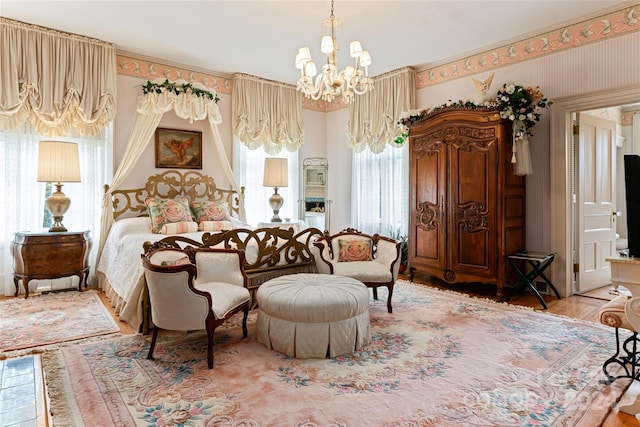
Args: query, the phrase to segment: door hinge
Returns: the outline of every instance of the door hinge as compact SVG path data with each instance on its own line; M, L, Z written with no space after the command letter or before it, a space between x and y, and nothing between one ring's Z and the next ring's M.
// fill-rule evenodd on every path
M579 263L574 263L573 266L573 272L575 273L579 273L580 271L579 267Z
M573 135L579 135L579 125L573 125Z

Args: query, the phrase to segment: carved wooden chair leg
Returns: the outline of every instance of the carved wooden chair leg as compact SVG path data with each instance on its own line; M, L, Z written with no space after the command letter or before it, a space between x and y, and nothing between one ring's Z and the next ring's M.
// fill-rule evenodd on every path
M392 313L392 306L391 302L393 291L393 289L394 285L392 284L388 285L387 284L388 292L388 296L387 305L388 313Z
M378 300L378 298L377 287L372 287L373 292L373 296L374 300Z
M212 369L214 365L214 361L213 348L214 341L215 325L213 319L207 319L206 323L207 339L207 343L208 347L207 351L207 355L208 369Z
M249 311L249 306L248 306L244 308L243 320L242 325L243 337L246 338L248 337L247 322Z
M153 359L153 353L156 343L159 328L156 326L153 331L152 338L147 358L149 360Z

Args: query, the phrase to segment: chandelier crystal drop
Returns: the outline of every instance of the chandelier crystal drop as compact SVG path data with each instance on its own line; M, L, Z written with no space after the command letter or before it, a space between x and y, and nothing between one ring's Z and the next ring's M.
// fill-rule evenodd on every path
M322 67L322 72L318 75L315 63L312 61L309 47L303 47L299 49L295 62L296 68L301 69L301 75L297 82L297 90L303 93L308 98L315 100L322 99L329 103L340 96L344 103L350 103L356 95L361 95L373 89L373 81L368 76L368 67L372 62L369 51L363 50L359 41L351 41L350 46L350 55L355 61L355 65L346 67L339 71L336 58L336 54L339 49L335 33L336 27L341 25L341 21L334 16L334 0L331 0L331 16L323 21L323 26L330 27L331 35L323 36L321 43L321 51L326 55L326 62Z

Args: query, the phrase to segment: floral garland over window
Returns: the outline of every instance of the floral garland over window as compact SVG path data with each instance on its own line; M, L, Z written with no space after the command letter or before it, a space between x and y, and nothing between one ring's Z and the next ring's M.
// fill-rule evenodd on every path
M539 88L524 87L511 83L505 83L498 92L496 98L479 104L469 100L465 101L460 100L456 102L450 101L433 109L413 110L403 113L398 122L401 129L400 135L393 141L398 144L403 144L408 136L408 126L420 120L427 115L442 110L456 107L460 108L475 109L481 108L492 109L499 109L500 118L511 120L514 124L514 139L522 139L528 136L532 136L531 130L540 119L542 109L548 108L552 103L545 98Z
M190 83L180 83L170 82L168 79L160 83L156 83L149 81L144 85L142 85L143 92L144 94L151 93L161 93L164 91L172 92L178 95L182 93L190 93L200 97L205 97L218 103L220 99L217 95L207 90L196 88Z

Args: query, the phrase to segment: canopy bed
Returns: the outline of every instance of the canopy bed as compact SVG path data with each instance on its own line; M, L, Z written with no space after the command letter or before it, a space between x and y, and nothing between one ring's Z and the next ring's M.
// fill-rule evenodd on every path
M120 319L130 324L134 329L146 332L148 328L148 308L145 282L140 255L154 244L179 247L194 246L242 249L246 252L244 266L249 278L249 288L253 293L262 282L283 274L315 271L314 259L311 253L312 241L323 233L314 227L296 233L291 229L263 228L253 229L250 225L239 219L239 208L243 193L217 187L213 178L196 171L185 171L170 170L149 177L144 187L111 191L113 214L115 221L107 238L96 270L100 286L105 292ZM185 229L179 233L167 226L166 233L154 232L153 218L148 217L148 199L163 201L177 200L186 196L192 205L206 203L221 203L229 207L228 218L222 221L201 221L200 224L224 223L222 227L198 227L203 229ZM179 221L170 224L183 223Z

